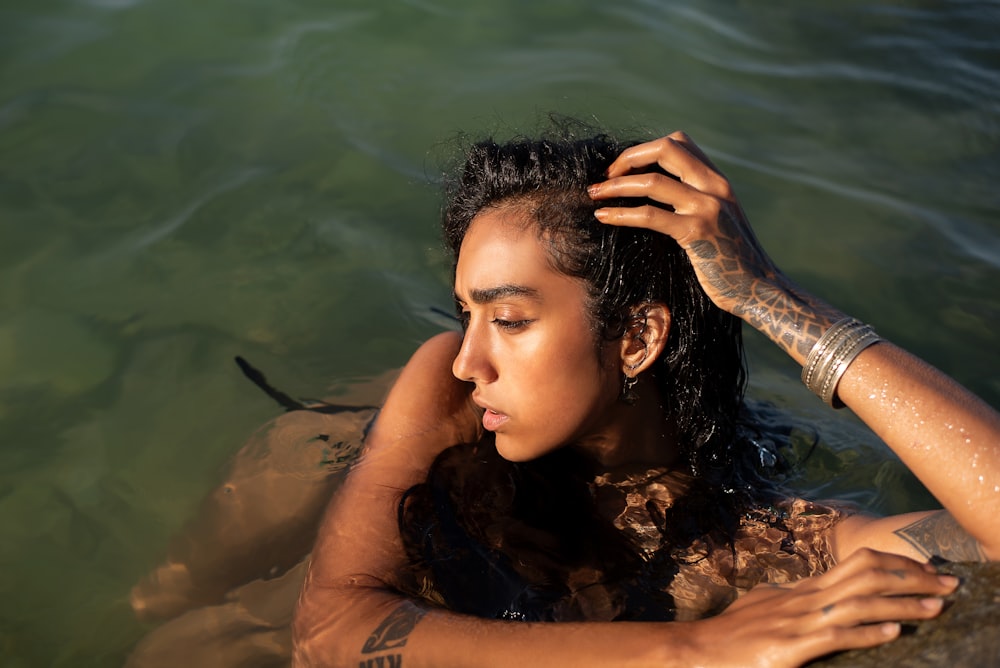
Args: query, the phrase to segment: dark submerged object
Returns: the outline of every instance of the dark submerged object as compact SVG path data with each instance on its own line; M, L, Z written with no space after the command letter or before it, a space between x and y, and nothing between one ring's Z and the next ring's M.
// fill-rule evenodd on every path
M234 361L246 377L265 393L288 411L303 410L334 414L342 412L377 408L374 406L362 406L335 404L321 400L311 399L296 399L271 385L261 371L253 366L241 356L235 356Z
M223 481L204 498L197 513L170 542L164 561L145 576L131 589L130 602L136 615L142 620L167 620L194 608L222 603L231 589L259 578L277 578L294 567L311 549L324 507L361 450L365 436L378 411L372 400L384 395L390 378L378 379L372 389L351 392L359 401L354 405L317 400L297 400L271 386L260 371L238 356L235 362L249 379L287 410L261 426L232 458Z

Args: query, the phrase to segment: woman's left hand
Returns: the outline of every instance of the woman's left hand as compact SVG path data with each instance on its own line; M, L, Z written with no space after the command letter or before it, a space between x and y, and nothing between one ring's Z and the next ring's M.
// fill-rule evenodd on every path
M927 558L936 555L955 557L942 549L942 541L960 527L975 541L976 549L986 560L1000 557L1000 413L938 370L887 342L868 347L853 361L836 386L837 396L900 457L950 514L945 534L938 536L942 519L890 518L869 523L861 530L845 533L838 543L851 549L864 546ZM608 180L590 187L590 196L599 203L612 198L636 198L634 205L600 207L594 215L606 224L650 229L673 237L687 253L704 290L717 306L741 318L769 337L801 365L821 335L845 315L797 287L777 269L756 239L728 181L685 133L678 131L666 137L626 149L607 169ZM859 528L857 522L842 526Z
M671 236L687 252L703 289L717 306L745 320L768 335L796 357L792 342L808 330L807 340L810 344L829 323L832 316L813 299L801 293L777 268L758 242L728 181L685 133L677 132L662 138L628 148L607 169L608 180L591 186L588 193L596 201L618 198L639 198L636 206L609 206L598 208L594 215L606 224L650 229Z

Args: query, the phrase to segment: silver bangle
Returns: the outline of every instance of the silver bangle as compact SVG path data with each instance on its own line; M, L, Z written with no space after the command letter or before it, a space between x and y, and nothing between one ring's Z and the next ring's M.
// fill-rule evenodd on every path
M842 408L844 405L836 395L837 386L841 378L855 358L866 348L882 340L872 327L848 316L834 324L819 339L810 352L803 367L801 378L806 387L833 408Z

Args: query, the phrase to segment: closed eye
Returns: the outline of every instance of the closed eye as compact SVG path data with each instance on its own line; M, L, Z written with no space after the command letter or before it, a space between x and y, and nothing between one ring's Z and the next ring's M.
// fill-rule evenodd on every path
M522 320L507 320L496 318L490 321L502 329L509 330L507 331L522 329L533 321L526 319Z

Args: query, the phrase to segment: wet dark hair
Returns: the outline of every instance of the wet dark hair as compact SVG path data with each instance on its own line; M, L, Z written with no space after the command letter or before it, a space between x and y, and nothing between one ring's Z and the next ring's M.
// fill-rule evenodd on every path
M455 261L468 228L478 214L489 209L520 211L546 245L553 268L586 284L595 344L621 337L642 305L659 302L670 309L671 325L665 349L651 369L694 482L665 514L654 517L664 537L664 548L652 558L643 557L587 503L561 504L558 499L587 497L593 471L577 452L565 448L532 462L512 463L481 449L493 447L491 439L445 451L432 467L426 482L407 491L400 505L400 529L408 553L452 609L488 616L506 616L512 609L520 619L567 618L566 605L572 594L566 583L572 569L585 562L596 568L629 599L623 617L649 619L648 610L660 609L659 618L670 618L670 603L649 604L666 590L662 578L674 572L668 558L710 531L731 543L742 513L776 493L761 469L762 451L745 427L743 400L746 381L740 320L715 306L700 287L687 255L671 237L646 230L605 225L594 218L595 204L587 195L586 186L603 180L607 167L632 141L621 141L572 122L562 122L542 138L476 142L466 150L464 163L447 183L442 232ZM458 465L471 447L482 478L474 484L476 466ZM537 537L534 549L522 537L526 534ZM542 518L551 507L553 522Z
M734 427L742 403L745 381L740 320L715 306L700 287L687 255L671 237L646 230L605 225L594 218L595 204L586 194L587 185L604 180L604 172L624 148L638 142L620 142L605 134L576 138L572 125L553 138L519 139L500 144L491 140L476 143L468 150L463 168L447 187L448 201L443 213L443 233L456 262L463 238L476 215L486 209L515 208L525 212L548 247L552 265L563 274L581 279L587 286L595 336L613 340L623 335L632 311L650 302L664 302L671 313L671 325L666 347L652 370L666 405L667 420L676 427L684 452L697 475L711 474L712 469L731 466Z

